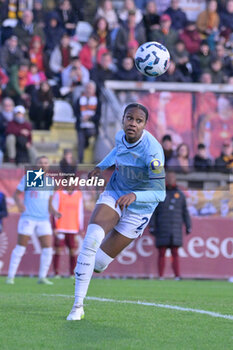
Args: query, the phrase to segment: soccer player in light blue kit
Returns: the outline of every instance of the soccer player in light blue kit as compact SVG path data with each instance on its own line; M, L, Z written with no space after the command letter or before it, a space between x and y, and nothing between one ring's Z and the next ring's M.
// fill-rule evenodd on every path
M89 177L98 176L101 171L115 165L115 170L105 190L100 196L97 202L88 226L85 238L77 261L75 277L75 301L67 320L81 320L84 316L83 303L93 271L100 272L106 269L116 256L137 237L141 236L154 210L160 201L164 201L165 197L165 189L164 156L162 148L158 141L148 132L145 129L148 117L148 111L143 105L136 103L131 103L125 109L123 116L123 130L118 132L116 136L116 146L96 167L89 175Z
M8 273L8 277L6 281L7 284L14 284L14 278L21 260L26 250L27 245L30 238L33 233L37 234L42 248L40 260L39 276L38 283L47 284L54 284L46 278L52 259L52 230L49 215L49 207L52 214L58 217L61 215L52 207L52 201L53 189L36 190L35 188L26 188L25 177L24 175L18 186L14 195L14 198L21 214L18 224L18 241L16 246L12 252L10 262ZM44 171L46 176L46 171L48 171L49 166L48 157L42 156L37 159L36 166ZM22 193L24 193L24 202L21 198Z

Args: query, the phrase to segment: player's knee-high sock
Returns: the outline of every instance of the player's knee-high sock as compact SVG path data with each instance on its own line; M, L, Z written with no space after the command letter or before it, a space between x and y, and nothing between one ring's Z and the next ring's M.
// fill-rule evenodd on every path
M74 256L70 255L70 274L71 276L74 275L74 271L76 264L77 260L77 256Z
M162 277L164 273L165 263L165 259L166 247L159 247L158 264L158 266L159 276Z
M172 260L172 265L175 276L175 277L179 277L180 276L179 259L178 251L178 247L173 247L171 248Z
M78 257L77 262L75 273L75 305L83 305L83 301L86 295L88 288L93 272L95 261L95 256L98 249L105 235L105 233L102 227L96 224L89 224L87 230L87 231L80 253Z
M10 278L14 278L21 260L23 255L24 255L26 248L26 247L20 245L16 245L16 246L12 252L9 266L8 277Z
M97 272L101 272L105 270L108 266L114 259L108 255L100 248L99 248L96 254L95 261L94 271Z
M52 253L53 251L51 247L47 248L42 248L42 250L40 258L39 278L45 278L47 275L52 259Z
M55 252L53 259L53 263L55 275L59 275L59 265L60 255L56 253Z

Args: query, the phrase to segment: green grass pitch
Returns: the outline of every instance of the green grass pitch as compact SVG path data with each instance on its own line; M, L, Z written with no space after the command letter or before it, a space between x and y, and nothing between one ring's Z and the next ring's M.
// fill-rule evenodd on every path
M169 349L186 350L218 349L227 350L233 349L233 317L224 319L194 312L160 308L153 305L141 305L134 303L120 303L87 299L85 305L85 320L69 322L65 320L71 308L73 301L74 281L69 279L54 280L54 286L38 285L36 278L16 278L16 285L5 285L5 277L0 277L0 350L41 350L73 350L90 350L94 349L105 350L124 350L128 349L139 350ZM139 301L151 303L174 305L181 307L210 311L223 315L233 315L233 284L221 281L172 281L93 279L87 296L117 300Z

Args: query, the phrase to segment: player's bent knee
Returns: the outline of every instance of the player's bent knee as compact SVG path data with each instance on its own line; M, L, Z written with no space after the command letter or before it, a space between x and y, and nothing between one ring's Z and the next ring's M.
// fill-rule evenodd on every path
M102 241L105 236L105 233L102 227L96 224L89 224L88 226L86 235L84 240L83 243L81 251L82 253L87 255L91 253L96 253Z
M99 273L105 270L108 266L114 259L112 258L108 255L100 248L99 248L96 254L94 270L95 272Z

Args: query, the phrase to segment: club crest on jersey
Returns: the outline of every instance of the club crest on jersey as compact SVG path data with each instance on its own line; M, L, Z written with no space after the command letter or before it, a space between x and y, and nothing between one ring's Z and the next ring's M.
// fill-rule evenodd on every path
M150 169L151 169L153 173L161 173L163 168L162 164L161 166L161 161L158 159L153 159L150 163Z

